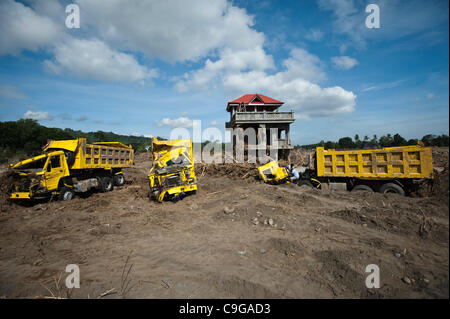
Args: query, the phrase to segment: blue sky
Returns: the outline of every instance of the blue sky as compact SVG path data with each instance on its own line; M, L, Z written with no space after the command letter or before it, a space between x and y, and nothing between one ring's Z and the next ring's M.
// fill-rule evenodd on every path
M118 133L168 137L174 127L190 127L193 120L202 120L202 128L214 126L222 130L229 117L225 109L227 102L246 93L260 93L286 102L280 111L294 109L297 118L292 127L291 136L293 144L306 144L348 136L399 133L407 139L421 137L426 134L448 134L449 118L449 84L448 1L352 1L348 0L288 1L235 1L215 0L128 1L102 2L90 0L73 0L80 7L80 29L70 29L65 26L65 9L72 1L24 1L2 0L0 4L0 27L3 31L0 40L0 121L34 118L45 126L78 129L86 131L104 130ZM367 29L365 7L372 2L380 7L380 28Z

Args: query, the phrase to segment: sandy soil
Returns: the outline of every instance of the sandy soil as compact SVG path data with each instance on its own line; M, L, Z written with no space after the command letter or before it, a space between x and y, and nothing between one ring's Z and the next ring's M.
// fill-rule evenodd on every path
M429 197L403 197L393 194L386 195L315 190L290 184L275 186L258 183L252 176L254 170L243 167L221 166L198 166L199 192L176 203L156 203L148 199L147 171L151 163L145 156L140 156L134 168L125 170L130 183L109 193L96 193L67 202L44 202L28 207L2 202L0 213L0 298L32 298L51 295L75 298L95 298L112 289L112 293L104 298L449 298L448 150L440 166L446 168L440 174L440 188ZM81 275L81 288L68 291L65 287L65 269L68 264L79 264ZM365 288L365 267L375 263L380 267L381 289Z

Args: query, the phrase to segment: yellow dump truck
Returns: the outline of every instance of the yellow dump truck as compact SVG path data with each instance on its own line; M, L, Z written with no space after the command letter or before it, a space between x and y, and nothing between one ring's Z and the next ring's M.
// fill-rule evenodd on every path
M422 184L433 180L432 150L419 142L418 145L377 149L345 150L340 151L332 149L326 150L322 147L317 147L314 155L315 163L315 169L299 168L299 179L293 181L299 185L306 185L311 187L358 191L364 191L386 193L395 193L403 195L417 190ZM283 169L290 175L292 175L290 171L278 166L275 162L271 162L259 168L261 178L266 182L276 183L288 181L291 176L286 176Z
M289 174L286 168L287 167L280 167L276 161L271 161L258 168L258 171L261 178L264 182L271 184L279 184L289 182Z
M197 189L196 178L194 170L194 162L192 140L160 140L153 138L152 143L153 161L153 165L150 170L148 175L150 183L151 197L160 202L166 200L177 201L190 194L194 194Z
M43 148L44 154L25 160L10 166L16 174L16 181L12 188L10 199L37 199L56 195L61 200L71 200L76 193L86 192L92 189L97 189L103 192L112 191L115 185L120 186L126 182L121 170L126 167L130 167L134 162L134 152L131 146L127 146L118 142L100 142L88 144L85 138L81 138L74 140L49 141Z
M355 191L376 191L382 193L395 193L403 195L418 189L419 185L433 180L432 148L424 146L420 141L418 145L372 149L336 151L332 149L326 150L322 147L317 147L315 154L315 170L306 169L301 175L300 182L305 181L317 187L319 182L324 187L343 189Z

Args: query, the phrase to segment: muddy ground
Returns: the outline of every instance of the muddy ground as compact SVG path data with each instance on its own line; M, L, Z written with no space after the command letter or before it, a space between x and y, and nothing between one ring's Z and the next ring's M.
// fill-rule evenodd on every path
M146 175L151 162L145 155L138 156L135 167L125 171L130 183L109 193L97 193L67 202L43 202L30 207L2 203L0 215L0 298L29 298L54 296L77 298L208 298L449 298L449 284L448 149L439 149L439 188L427 197L402 197L394 194L360 193L315 190L290 184L275 186L258 183L253 179L254 168L239 167L225 166L209 167L197 166L199 192L178 202L161 204L148 200ZM68 291L65 287L65 269L68 264L79 264L82 287ZM370 264L379 265L381 284L380 289L367 289L365 267Z

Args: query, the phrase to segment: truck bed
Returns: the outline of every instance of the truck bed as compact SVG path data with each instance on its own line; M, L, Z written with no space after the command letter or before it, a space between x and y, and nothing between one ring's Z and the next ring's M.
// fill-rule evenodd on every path
M105 169L116 168L123 168L132 166L134 159L134 151L131 146L128 146L118 142L101 142L89 144L87 143L85 138L80 138L77 140L49 141L45 149L59 149L71 151L75 154L75 160L69 169L92 169L101 168Z
M316 167L317 175L323 177L351 177L369 179L391 179L402 178L429 179L433 179L432 151L430 147L425 147L418 145L413 146L394 147L378 149L337 151L332 149L326 150L322 147L316 147Z

